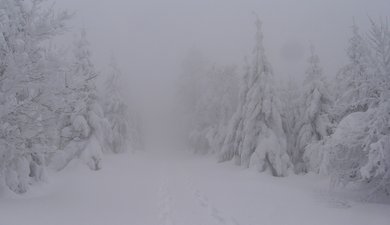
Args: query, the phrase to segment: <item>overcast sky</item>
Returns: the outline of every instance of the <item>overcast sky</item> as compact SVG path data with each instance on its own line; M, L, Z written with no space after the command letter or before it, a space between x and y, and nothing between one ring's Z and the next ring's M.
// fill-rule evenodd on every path
M198 48L213 61L224 63L234 63L241 66L244 56L250 54L253 45L254 29L252 12L256 12L263 22L266 51L277 75L281 77L290 77L295 80L304 73L309 44L314 43L321 58L325 73L333 76L345 60L345 51L350 32L350 27L354 18L363 30L368 25L368 16L375 19L389 15L390 9L390 0L148 0L57 0L57 7L64 8L77 13L70 26L74 28L86 27L93 50L94 60L100 69L104 68L113 53L116 57L129 81L134 77L133 85L140 89L147 90L146 85L153 83L157 85L154 92L168 88L168 84L172 83L173 78L184 55L192 48Z

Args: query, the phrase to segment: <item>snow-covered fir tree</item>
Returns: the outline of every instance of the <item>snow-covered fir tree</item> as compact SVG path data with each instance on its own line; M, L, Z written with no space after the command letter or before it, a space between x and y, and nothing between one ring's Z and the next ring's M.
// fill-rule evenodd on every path
M52 8L47 10L42 9L43 1L0 0L0 56L1 66L0 97L1 106L0 119L0 186L5 186L15 192L20 193L27 191L29 185L44 178L45 159L49 153L55 151L58 138L58 121L61 104L57 102L59 93L61 89L61 70L64 66L59 57L44 46L47 41L64 32L65 24L70 15L65 12L55 12Z
M336 92L340 93L335 104L334 112L333 113L336 121L339 121L346 116L354 112L365 112L372 103L372 93L370 93L370 81L369 77L370 69L370 59L371 51L367 41L360 33L358 25L354 22L352 29L352 36L349 41L349 46L347 49L347 54L349 61L349 63L341 69L337 76L336 81L337 83L335 89Z
M390 30L388 25L382 22L378 23L372 21L371 28L367 41L371 54L367 55L369 51L365 51L361 58L369 58L369 64L364 64L364 73L361 73L362 70L355 70L352 76L365 81L362 85L363 94L356 96L356 102L366 104L362 109L351 113L340 121L334 134L326 143L324 148L327 152L326 169L332 177L335 184L347 184L351 182L361 184L370 188L369 198L382 194L390 195L390 152L389 143L390 137L389 124L390 118L389 111L390 107L389 103L390 77ZM346 93L356 91L356 86L350 85ZM366 44L362 40L360 48L351 48L348 50L365 48ZM351 45L353 47L355 43L352 38Z
M143 144L140 135L140 126L138 117L134 110L130 113L120 88L119 84L122 74L122 73L114 57L112 58L109 67L108 77L105 83L101 98L103 102L103 109L105 118L107 118L110 125L110 132L105 137L106 148L112 152L119 153L126 151L130 146L134 149L141 149Z
M220 156L220 161L226 161L235 158L236 162L245 167L253 166L260 171L270 171L273 176L286 176L291 167L291 163L287 151L286 136L282 124L282 119L280 109L280 102L274 87L274 74L265 54L263 43L263 37L260 20L256 20L256 41L253 53L253 60L252 64L248 66L242 85L238 108L230 123Z
M299 151L297 149L297 144L300 126L302 124L300 110L301 112L301 99L302 91L300 87L296 81L290 80L278 90L281 92L282 110L281 110L283 126L286 134L287 144L287 151L295 168L295 172L302 172L302 155L299 155Z
M4 187L18 193L26 192L30 185L45 179L45 171L48 166L56 170L62 170L72 159L82 159L93 171L101 168L102 152L118 152L126 147L123 140L131 130L125 125L127 110L123 102L114 92L115 87L110 87L112 91L106 90L112 98L106 102L99 97L96 82L98 74L91 60L91 53L84 29L74 43L73 54L70 56L49 47L49 43L58 35L65 33L67 20L71 17L67 12L56 12L53 7L46 8L46 0L0 0L0 133L0 188ZM103 110L102 105L111 101L110 106Z
M74 43L73 58L65 77L65 88L64 97L67 107L63 114L63 120L60 134L61 138L59 147L60 151L56 152L52 159L51 166L57 169L63 169L73 158L82 158L88 165L92 169L97 170L101 168L101 155L104 150L104 139L106 135L110 135L108 127L109 127L108 121L104 118L104 114L98 101L96 86L95 82L98 75L90 59L91 55L89 48L89 44L86 38L86 32L84 28Z
M321 69L319 56L316 54L313 46L311 46L310 52L310 56L308 60L309 65L306 71L306 76L304 80L303 89L300 106L300 117L297 131L298 135L293 160L297 171L306 171L311 170L318 171L321 163L322 153L315 144L327 137L331 134L331 129L332 127L329 116L329 112L331 107L331 100L328 89L328 85L323 74L322 67Z
M378 99L378 104L373 106L372 112L368 111L370 115L368 135L365 140L364 145L364 150L368 155L368 160L360 170L364 182L369 183L375 187L372 190L372 194L383 193L390 195L390 113L390 56L390 26L386 23L382 21L378 23L371 21L371 29L369 35L371 47L373 50L373 59L375 78L374 83L376 87L374 92Z

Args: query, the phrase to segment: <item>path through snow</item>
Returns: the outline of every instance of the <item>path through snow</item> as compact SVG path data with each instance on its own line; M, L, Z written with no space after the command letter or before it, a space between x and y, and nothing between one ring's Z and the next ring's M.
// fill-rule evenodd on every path
M50 179L50 183L33 189L29 194L21 197L14 196L0 199L0 225L114 225L274 225L310 225L314 224L351 225L367 224L384 225L390 224L390 206L384 205L355 203L331 198L326 195L326 188L321 188L322 182L318 178L307 176L294 176L280 179L248 170L244 170L229 164L216 164L214 160L203 157L195 157L184 154L165 155L161 153L144 153L138 152L120 155L108 156L103 169L98 172L89 171L86 167L75 162L64 171Z

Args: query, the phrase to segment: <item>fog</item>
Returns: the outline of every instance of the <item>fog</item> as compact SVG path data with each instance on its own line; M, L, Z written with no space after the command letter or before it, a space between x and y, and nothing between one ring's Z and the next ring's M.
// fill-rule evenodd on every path
M390 0L91 0L0 0L0 224L51 224L66 225L147 224L182 225L201 224L212 225L297 224L388 225L390 220L390 47Z
M234 64L242 68L244 57L251 54L254 40L254 12L263 22L265 49L278 79L300 80L304 73L310 43L315 46L321 59L325 75L334 76L346 60L345 51L354 19L363 29L368 25L369 17L376 19L387 16L390 2L386 0L367 1L363 0L324 1L320 0L250 0L246 1L224 0L203 0L191 1L169 0L165 1L119 0L104 1L100 0L67 0L57 2L56 6L76 13L69 26L74 32L83 27L87 30L88 38L91 43L94 61L99 70L104 70L111 56L115 56L123 72L123 85L130 91L126 94L135 99L142 107L144 115L149 114L148 122L155 115L162 115L156 111L169 111L170 100L175 93L175 80L180 71L181 62L191 48L202 52L212 62L227 64Z
M57 1L56 5L60 8L64 8L76 13L71 22L71 28L85 27L93 47L94 56L97 63L104 64L111 53L116 55L127 75L164 80L176 73L178 64L183 56L191 47L199 48L206 55L213 60L240 64L244 56L250 53L253 40L254 29L253 24L254 18L252 12L256 12L264 24L264 29L266 50L278 74L285 76L296 76L303 71L298 64L304 62L309 43L313 43L317 48L328 73L333 74L344 60L345 49L353 19L364 28L368 22L368 16L375 19L387 16L390 2L385 0L368 1L364 0L323 1L319 0L281 0L273 1L261 0L253 1L213 0L184 1L174 0L163 1L119 0L105 1L97 0L69 0L65 1Z

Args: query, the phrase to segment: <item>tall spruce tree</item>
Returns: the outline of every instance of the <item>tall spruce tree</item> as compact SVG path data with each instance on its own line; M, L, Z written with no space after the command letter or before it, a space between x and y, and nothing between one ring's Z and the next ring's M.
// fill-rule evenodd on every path
M273 176L286 176L291 166L290 158L287 153L286 140L286 136L282 124L282 120L280 112L280 104L279 99L275 91L273 70L267 59L263 45L262 23L257 18L256 25L255 47L253 51L252 64L248 68L242 83L239 107L232 119L229 128L220 157L220 161L230 160L236 157L236 162L245 167L254 166L260 171L270 171Z

